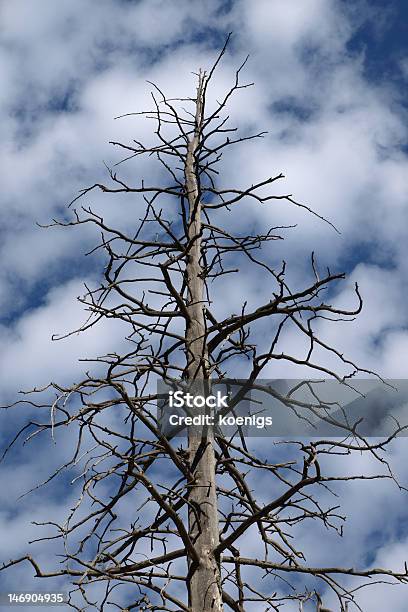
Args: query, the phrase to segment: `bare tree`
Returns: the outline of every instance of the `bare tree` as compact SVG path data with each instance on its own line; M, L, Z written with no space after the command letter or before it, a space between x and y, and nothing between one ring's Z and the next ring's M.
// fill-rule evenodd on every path
M352 320L363 308L359 288L355 286L356 306L346 310L327 303L323 297L326 290L346 276L329 271L320 277L314 255L311 261L311 282L292 290L286 279L286 263L276 269L264 255L285 228L272 227L263 232L248 232L244 219L241 234L228 228L228 214L237 216L239 204L248 201L261 205L280 200L319 215L290 196L267 192L285 177L280 173L244 188L224 186L217 168L226 149L263 137L264 133L238 135L224 114L231 96L252 84L241 84L242 62L230 91L208 111L209 88L215 71L226 50L229 38L209 72L198 72L196 96L185 99L170 99L153 83L152 108L140 114L156 122L156 144L147 146L136 140L129 144L111 143L126 152L128 163L146 155L159 163L161 185L131 184L110 167L110 184L96 183L80 192L71 205L95 191L134 198L140 216L140 202L145 206L141 220L127 232L112 226L88 205L73 209L73 220L52 222L58 226L96 225L102 238L97 246L107 257L103 283L80 298L90 316L78 331L84 332L102 320L115 319L128 326L127 349L96 357L84 379L68 387L52 381L46 388L33 390L41 399L25 394L23 402L32 408L30 419L5 452L22 436L28 439L69 427L76 441L72 457L46 481L70 469L80 490L77 504L69 511L65 524L43 523L56 531L45 540L61 542L62 561L54 571L44 571L30 554L3 564L3 569L28 561L38 578L66 577L71 585L69 605L77 610L93 609L215 611L273 610L314 601L317 610L323 610L320 592L328 586L336 593L341 611L355 601L355 591L344 578L408 582L407 567L398 573L383 568L311 567L291 536L294 527L312 520L341 534L343 518L335 507L321 505L318 492L333 482L374 477L362 475L326 476L321 463L325 456L366 452L378 459L379 471L375 478L394 478L385 457L386 447L396 433L376 444L359 435L353 425L343 438L288 441L285 447L292 458L280 461L280 452L267 457L246 439L229 439L206 426L199 437L190 433L187 444L160 429L155 410L159 396L155 383L159 379L171 384L176 380L203 381L231 378L237 359L247 364L247 378L239 397L258 384L267 365L277 360L302 365L318 376L331 377L346 385L357 372L375 375L359 367L320 337L315 329L320 320ZM271 287L270 298L252 309L244 298L231 315L223 317L214 298L217 282L249 265L260 271ZM281 340L285 330L292 325L309 346L303 359L282 350ZM317 349L336 357L348 374L340 375L314 357ZM296 400L265 387L264 391L279 398L287 410L300 408ZM269 483L266 504L259 490L258 479ZM246 554L248 533L258 552ZM318 413L323 404L317 399L310 409Z

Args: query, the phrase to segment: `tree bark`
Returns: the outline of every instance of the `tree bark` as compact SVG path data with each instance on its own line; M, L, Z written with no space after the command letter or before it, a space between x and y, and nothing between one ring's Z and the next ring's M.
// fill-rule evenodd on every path
M189 605L193 612L220 612L223 608L219 561L213 553L219 542L219 532L215 474L215 459L213 443L213 433L211 428L205 428L199 436L196 431L189 433L189 456L194 478L189 497L189 534L197 553L198 561L189 561ZM204 381L209 378L207 365L208 359L206 348L204 302L204 283L201 264L201 214L202 208L200 200L199 180L195 158L196 151L200 141L204 115L204 101L203 90L205 82L205 74L200 71L198 83L194 134L189 141L185 167L185 179L189 208L188 238L191 245L186 266L186 274L188 294L187 310L189 316L186 327L186 355L187 363L186 372L188 380L197 381L197 385L204 390Z

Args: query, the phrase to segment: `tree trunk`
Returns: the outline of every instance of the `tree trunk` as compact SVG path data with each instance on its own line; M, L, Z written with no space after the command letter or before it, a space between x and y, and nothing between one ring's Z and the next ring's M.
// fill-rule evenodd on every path
M213 552L219 541L219 533L215 473L215 460L212 429L208 427L200 434L189 432L189 456L194 476L194 484L190 489L189 534L197 552L198 562L190 560L189 573L189 605L194 612L218 612L223 610L219 563ZM186 328L186 353L187 365L186 372L189 380L196 380L198 385L208 379L204 306L204 284L201 265L201 206L199 188L199 181L196 170L195 155L200 138L203 121L203 89L206 76L200 72L198 81L194 137L189 141L185 167L185 178L189 207L189 241L193 241L188 257L186 268L188 299L187 307L189 316Z

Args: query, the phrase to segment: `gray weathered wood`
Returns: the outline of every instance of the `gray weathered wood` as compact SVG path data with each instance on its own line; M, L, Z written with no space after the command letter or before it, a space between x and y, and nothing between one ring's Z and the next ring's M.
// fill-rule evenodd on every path
M217 612L223 610L219 563L213 552L219 542L219 533L215 473L215 460L212 430L207 430L201 435L189 434L189 455L195 479L190 493L189 526L189 535L195 546L199 563L190 562L189 575L189 605L194 612L205 611ZM204 284L201 265L201 207L198 176L196 171L195 154L200 138L203 120L204 105L203 90L205 82L205 74L200 72L197 93L194 136L189 141L185 165L185 180L189 206L189 216L188 239L193 243L189 253L186 269L186 277L188 292L188 302L187 306L189 317L186 326L186 350L187 366L186 371L188 379L200 381L208 378L204 305Z

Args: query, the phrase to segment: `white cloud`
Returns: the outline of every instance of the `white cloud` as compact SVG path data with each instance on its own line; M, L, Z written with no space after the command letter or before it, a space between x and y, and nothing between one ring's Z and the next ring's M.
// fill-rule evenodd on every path
M40 387L51 381L63 380L67 383L79 378L90 366L77 361L81 358L90 358L114 350L114 346L120 346L124 335L120 325L99 324L88 332L75 334L64 340L52 341L51 335L61 336L77 329L85 322L87 316L82 305L76 301L76 296L82 296L85 292L83 282L87 282L88 286L92 286L92 279L75 279L48 292L44 305L26 312L23 317L10 328L0 327L2 350L0 358L1 384L3 393L15 390L27 390L35 386Z

